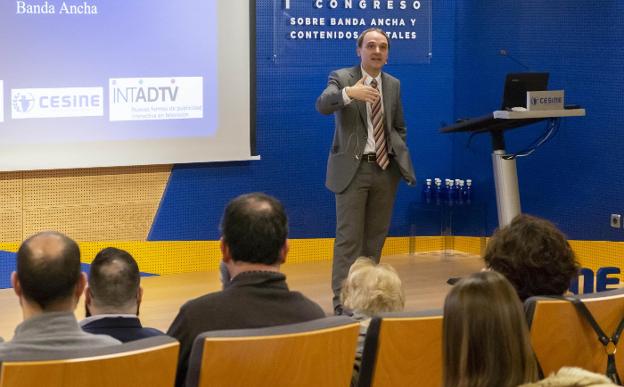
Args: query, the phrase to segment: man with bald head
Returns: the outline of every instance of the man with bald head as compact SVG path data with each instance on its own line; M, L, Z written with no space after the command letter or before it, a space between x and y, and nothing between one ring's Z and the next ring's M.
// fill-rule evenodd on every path
M121 343L112 337L101 335L93 335L82 331L74 315L74 311L86 284L86 275L81 272L79 247L73 240L58 232L47 231L33 235L22 243L17 253L17 270L12 273L11 280L14 291L19 299L24 321L16 327L14 337L10 342L0 343L0 358L8 356L27 356L33 354L45 354L70 349L79 349L109 346Z

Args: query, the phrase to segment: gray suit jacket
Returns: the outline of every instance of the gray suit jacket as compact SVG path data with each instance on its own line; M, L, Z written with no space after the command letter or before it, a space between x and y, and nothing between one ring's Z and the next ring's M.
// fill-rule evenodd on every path
M354 85L362 77L361 66L357 66L350 68L341 69L330 73L328 84L326 88L316 101L316 109L322 114L335 114L335 130L332 147L328 159L326 181L327 188L336 193L340 193L346 189L354 177L359 165L367 139L367 119L366 102L353 101L345 107L342 96L342 88ZM409 185L413 185L416 181L410 154L406 144L406 131L400 94L400 84L399 80L382 71L382 89L386 136L389 152L393 157L398 166L403 177Z

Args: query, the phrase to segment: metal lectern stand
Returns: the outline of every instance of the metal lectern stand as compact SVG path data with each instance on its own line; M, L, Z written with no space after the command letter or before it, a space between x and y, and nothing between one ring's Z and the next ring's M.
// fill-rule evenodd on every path
M516 163L515 159L504 159L506 153L504 139L504 131L510 129L529 125L549 118L579 116L585 116L585 109L571 109L536 111L495 111L489 115L463 121L441 129L441 133L449 133L465 131L476 133L489 132L492 139L492 159L497 205L499 228L509 224L514 217L521 213L521 208Z

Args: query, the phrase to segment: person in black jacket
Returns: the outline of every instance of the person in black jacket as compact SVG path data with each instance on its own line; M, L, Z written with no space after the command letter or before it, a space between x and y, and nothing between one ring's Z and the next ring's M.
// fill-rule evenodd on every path
M251 193L234 198L226 207L221 224L221 243L222 261L227 271L229 279L225 280L223 290L205 295L190 301L183 305L167 333L180 341L180 353L176 383L177 387L185 384L189 358L195 338L201 333L214 330L259 328L303 322L325 317L321 307L298 292L290 291L286 283L286 276L280 272L280 265L284 263L289 250L287 238L288 230L287 217L283 207L277 199L261 193Z
M108 247L99 252L96 256L91 265L88 282L88 286L85 291L85 305L87 318L80 322L82 329L88 333L105 334L111 336L121 341L126 342L153 336L165 334L157 329L143 327L138 317L139 309L143 294L143 289L140 285L140 277L138 265L134 259L128 252L112 247Z

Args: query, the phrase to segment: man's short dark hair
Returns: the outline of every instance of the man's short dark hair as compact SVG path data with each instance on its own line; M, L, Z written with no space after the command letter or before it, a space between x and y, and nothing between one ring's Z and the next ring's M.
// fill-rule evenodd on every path
M373 31L377 32L381 34L386 38L388 46L388 50L390 47L390 40L388 36L382 29L374 27L362 31L358 37L357 42L357 47L361 48L366 34Z
M531 216L522 214L514 218L511 224L496 231L488 244L484 257L485 262L488 267L504 275L516 289L521 300L538 295L562 295L569 288L571 280L578 275L579 267L574 254L564 234L560 231L549 221Z
M60 232L46 231L32 236L25 240L19 248L16 258L16 267L17 277L21 286L24 297L30 301L35 302L44 310L54 303L65 300L72 296L81 274L80 257L80 251L76 242ZM44 242L47 246L40 247L41 238L58 238L58 246L51 246ZM34 250L32 244L38 244Z
M126 251L112 247L108 247L100 251L96 256L91 264L89 276L89 288L96 305L100 306L122 307L133 301L136 301L137 294L140 283L140 277L138 265L132 256Z
M283 207L279 201L273 197L262 193L251 193L239 196L231 201L226 208L221 223L221 230L224 242L228 247L234 261L272 265L279 261L280 251L285 244L288 233L287 217Z

